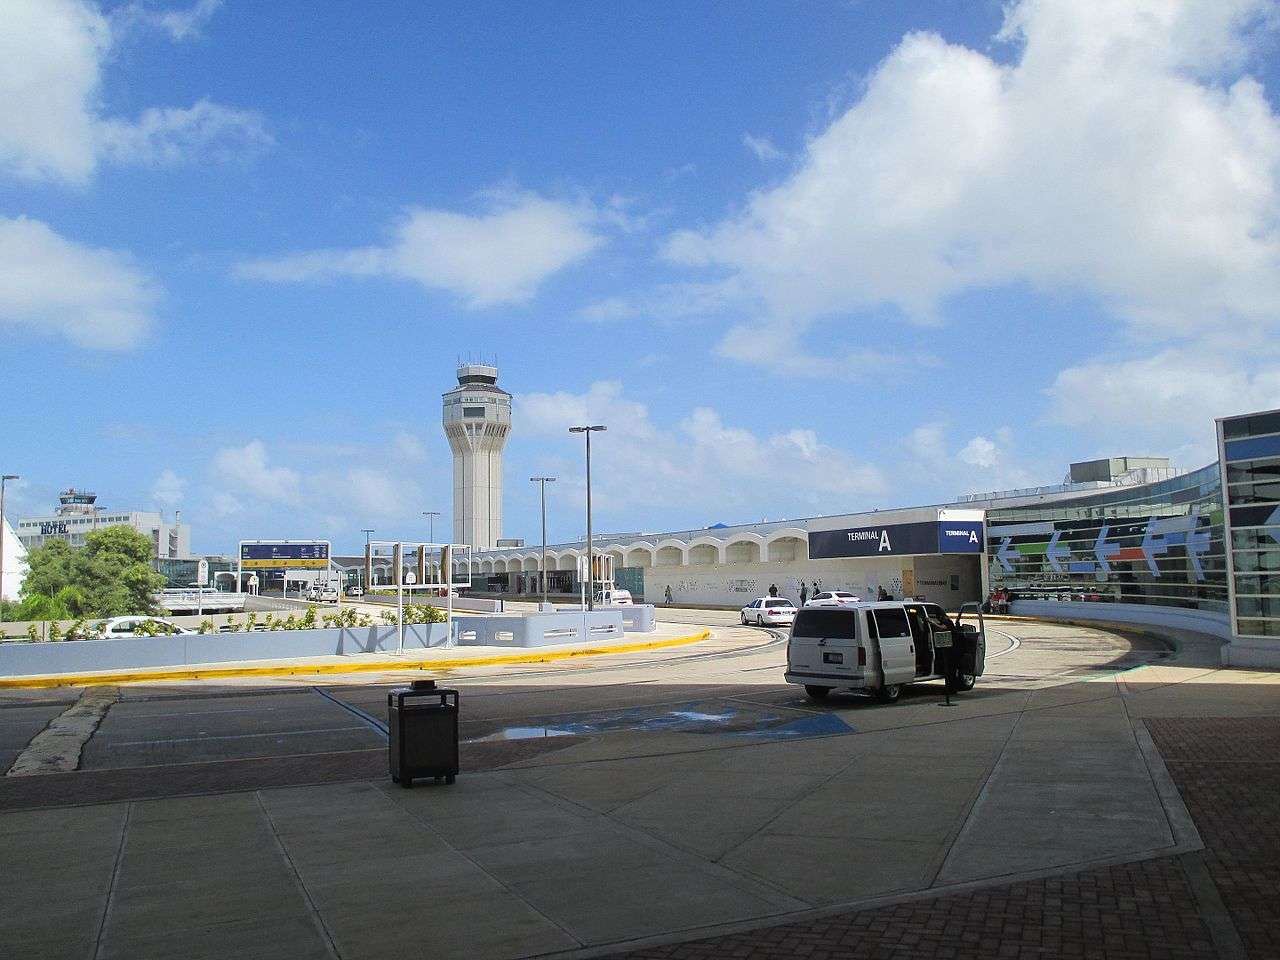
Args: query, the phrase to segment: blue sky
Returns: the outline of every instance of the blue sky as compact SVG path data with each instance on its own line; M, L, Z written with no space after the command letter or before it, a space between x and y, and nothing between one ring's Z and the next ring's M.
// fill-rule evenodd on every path
M506 535L537 537L536 472L558 475L548 522L554 539L581 535L581 454L563 429L583 415L608 424L595 471L599 530L658 530L944 500L964 492L1059 481L1072 458L1163 453L1192 468L1210 459L1213 416L1280 404L1280 133L1274 4L1264 0L944 2L385 4L3 0L0 85L0 469L22 475L11 513L43 512L67 483L95 488L106 506L182 510L200 551L230 550L239 538L323 536L350 548L366 526L406 538L424 535L420 511L452 509L448 453L438 419L458 356L495 358L517 405L507 460Z

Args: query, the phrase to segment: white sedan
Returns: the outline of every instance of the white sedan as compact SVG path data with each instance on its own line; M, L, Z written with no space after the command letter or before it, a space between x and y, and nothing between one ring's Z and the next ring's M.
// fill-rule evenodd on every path
M861 602L859 597L852 593L845 591L824 591L816 594L805 603L805 607L840 607L852 605Z
M741 609L741 622L745 625L751 623L762 626L773 624L789 624L793 623L797 610L793 603L785 598L763 597L756 600Z
M102 637L108 639L114 637L130 637L152 634L141 632L147 628L142 625L145 623L159 635L174 635L191 634L196 631L181 627L159 617L147 616L121 616L108 619L101 625L100 632Z

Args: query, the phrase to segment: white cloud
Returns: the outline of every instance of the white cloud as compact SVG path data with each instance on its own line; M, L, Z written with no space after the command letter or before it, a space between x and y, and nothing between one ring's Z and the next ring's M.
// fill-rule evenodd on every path
M137 122L102 116L99 89L104 65L110 60L115 36L112 24L89 0L5 0L0 41L0 167L26 179L50 179L80 184L88 181L100 160L139 161L224 158L268 142L260 116L202 101L187 110L147 110ZM199 19L199 3L191 13L193 30Z
M1170 349L1146 358L1117 361L1100 359L1063 369L1049 390L1051 416L1059 423L1129 439L1164 444L1196 438L1191 453L1208 459L1213 456L1213 418L1247 411L1280 407L1280 358L1272 351L1253 357L1259 368L1250 372L1239 355L1225 356L1200 349Z
M861 98L809 143L799 168L784 184L751 196L742 211L708 230L680 232L669 239L665 253L674 262L729 272L764 325L802 333L814 319L891 306L916 321L933 322L946 299L965 292L1018 283L1095 297L1145 337L1202 336L1226 326L1272 337L1280 314L1280 125L1257 81L1239 71L1259 49L1258 18L1276 14L1272 0L1139 0L1124 4L1068 0L1024 0L1009 5L1001 39L1015 46L1010 65L927 32L907 35L868 77ZM723 351L740 357L730 332Z
M600 380L583 393L537 393L518 396L517 409L523 431L549 437L548 450L563 452L569 470L569 458L580 458L581 438L567 434L568 426L590 422L607 424L609 431L593 439L593 493L603 509L634 515L640 511L677 504L695 507L718 519L727 511L755 511L767 503L769 511L799 513L821 507L831 510L833 499L852 510L863 507L887 489L879 470L828 444L810 429L796 428L764 436L745 428L727 425L718 411L700 406L672 425L655 425L646 406L625 396L620 382Z
M214 466L218 480L231 488L232 495L241 493L263 501L290 504L299 500L301 478L297 472L286 467L273 467L269 465L265 444L260 440L254 440L242 447L223 448L215 455Z
M261 115L255 112L231 109L203 99L189 108L148 108L136 122L102 121L97 128L102 155L113 160L153 165L171 165L184 162L194 154L207 160L226 161L246 158L274 142L266 129Z
M748 133L743 135L744 146L760 160L764 162L770 162L786 158L786 154L775 145L766 137L757 137Z
M172 509L183 501L185 493L186 481L175 473L172 469L165 469L156 480L151 491L151 496L154 501L163 507Z
M198 0L192 6L184 8L157 9L151 6L135 3L121 10L118 18L125 22L145 24L162 30L175 41L180 42L199 36L204 26L222 5L223 0Z
M385 246L313 251L241 264L237 272L241 277L278 282L294 282L342 276L389 276L414 281L427 288L447 290L476 308L529 301L544 280L597 249L605 240L595 229L599 215L587 205L553 200L526 192L501 191L489 195L486 211L473 216L449 211L415 207L408 210L394 227L392 240Z
M427 449L421 438L414 434L404 431L399 431L393 439L393 449L396 455L405 461L414 462L424 462L427 458Z
M0 322L19 325L47 333L58 333L80 346L117 350L135 345L152 323L152 308L159 295L151 281L136 268L124 253L88 246L65 239L42 222L22 217L10 220L0 216Z

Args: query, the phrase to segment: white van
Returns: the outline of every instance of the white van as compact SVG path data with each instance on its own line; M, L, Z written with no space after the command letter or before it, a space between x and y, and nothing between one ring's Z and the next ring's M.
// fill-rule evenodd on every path
M970 690L985 668L985 636L980 605L968 602L952 619L935 603L891 601L864 603L838 608L804 608L797 613L788 644L787 682L804 686L811 699L823 699L834 689L866 690L888 703L897 700L905 683L949 678L952 690Z

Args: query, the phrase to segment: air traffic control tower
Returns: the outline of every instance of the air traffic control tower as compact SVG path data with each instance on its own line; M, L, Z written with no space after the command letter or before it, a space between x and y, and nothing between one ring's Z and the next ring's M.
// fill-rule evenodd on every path
M487 364L467 363L457 369L458 386L443 395L442 423L453 453L454 487L453 516L453 542L471 545L475 550L492 549L502 535L503 499L503 451L511 426L511 395L496 385L498 368Z

